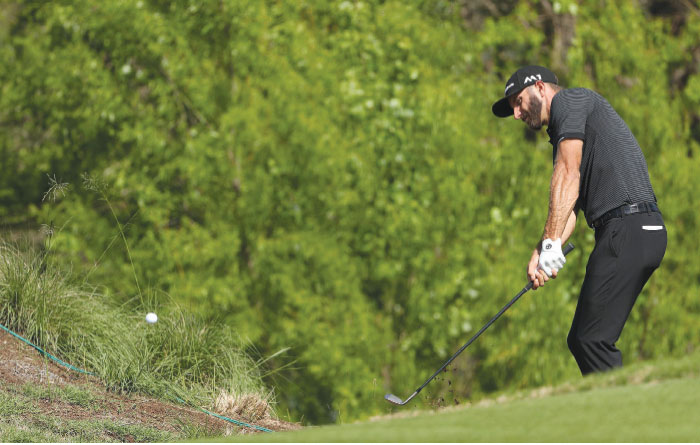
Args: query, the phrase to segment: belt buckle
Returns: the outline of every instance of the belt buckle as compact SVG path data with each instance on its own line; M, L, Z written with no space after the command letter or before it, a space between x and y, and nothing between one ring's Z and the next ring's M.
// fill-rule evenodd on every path
M629 209L631 215L633 213L638 213L639 211L639 205L636 203L629 205Z

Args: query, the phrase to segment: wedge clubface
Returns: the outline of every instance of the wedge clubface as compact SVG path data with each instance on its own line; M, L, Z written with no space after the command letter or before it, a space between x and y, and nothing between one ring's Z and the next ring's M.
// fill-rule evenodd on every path
M405 400L403 400L393 394L386 394L385 399L391 403L402 406L407 404L411 400L431 381L441 372L460 354L490 326L509 308L525 293L531 289L533 285L531 281L507 304L485 325L465 344L451 357L427 380L412 394ZM563 254L566 255L574 249L574 245L572 243L568 243L563 250Z
M417 390L410 396L404 401L392 394L387 394L385 395L385 399L390 402L397 405L404 405L406 404L417 395L420 390Z

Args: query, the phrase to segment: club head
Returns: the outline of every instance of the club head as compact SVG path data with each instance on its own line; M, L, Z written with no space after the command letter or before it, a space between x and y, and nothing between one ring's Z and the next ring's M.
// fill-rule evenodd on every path
M403 405L406 403L396 396L392 394L386 394L385 397L385 399L391 403L398 405Z

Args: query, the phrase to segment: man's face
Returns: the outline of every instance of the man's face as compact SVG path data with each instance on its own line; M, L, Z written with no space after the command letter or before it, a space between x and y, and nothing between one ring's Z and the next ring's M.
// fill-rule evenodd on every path
M533 85L524 89L516 95L509 98L509 102L514 111L514 118L523 120L531 129L538 130L542 128L542 101L538 96Z

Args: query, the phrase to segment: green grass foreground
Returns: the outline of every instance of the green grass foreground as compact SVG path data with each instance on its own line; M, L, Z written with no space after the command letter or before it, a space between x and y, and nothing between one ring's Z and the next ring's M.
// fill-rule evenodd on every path
M700 377L697 372L700 355L653 365L644 364L607 374L582 379L553 388L544 388L527 393L504 395L497 400L485 401L475 405L428 412L413 411L409 408L397 408L392 411L396 415L370 422L313 428L287 433L263 434L252 437L211 438L216 441L263 442L696 442L700 441L700 429L697 425L700 420Z
M585 392L558 395L541 399L518 400L510 403L475 407L446 412L417 413L406 417L383 420L374 422L306 429L298 432L268 434L234 440L249 442L696 442L700 440L700 408L698 404L700 393L700 379L688 378L654 384L598 389ZM218 437L215 441L226 440Z

